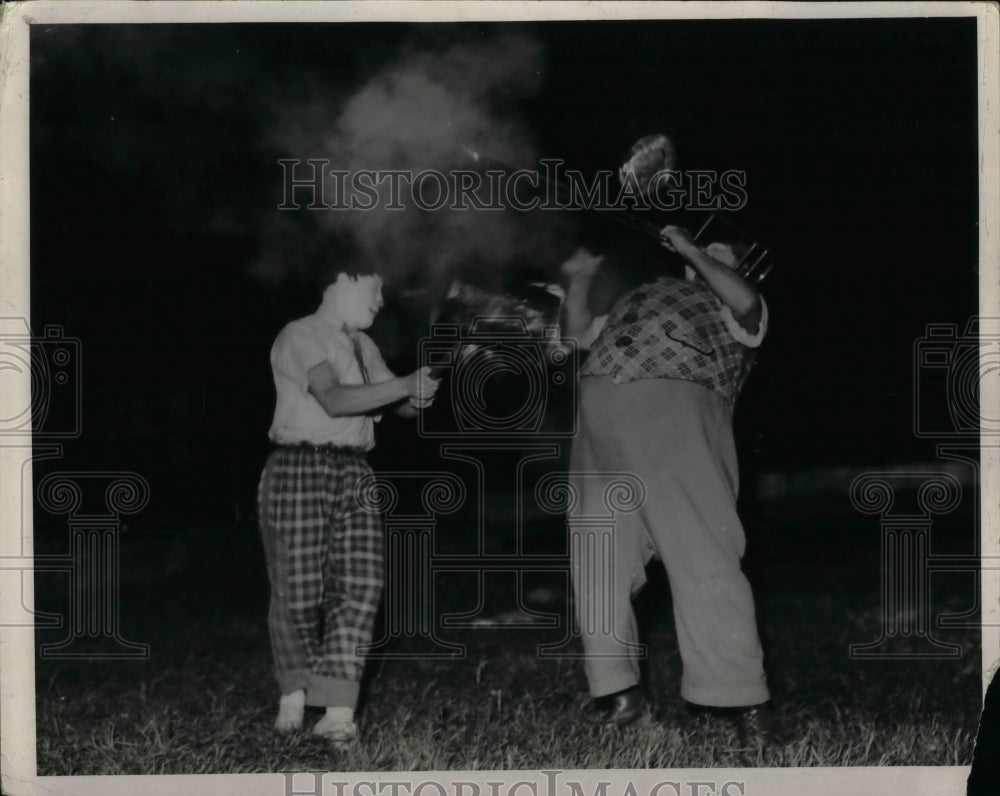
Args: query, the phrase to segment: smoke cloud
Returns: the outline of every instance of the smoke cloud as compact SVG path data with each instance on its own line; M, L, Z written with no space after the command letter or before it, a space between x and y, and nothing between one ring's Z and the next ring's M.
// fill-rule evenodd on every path
M299 159L320 158L330 160L330 169L355 173L361 170L441 171L497 169L499 163L528 168L537 167L538 154L519 104L539 91L544 64L543 47L528 36L507 34L484 41L463 41L435 51L408 48L380 69L348 97L330 97L318 86L307 101L281 107L273 139L283 157ZM373 210L276 210L254 275L269 283L302 278L311 268L296 257L316 262L323 251L360 258L374 265L391 286L441 285L457 274L475 274L483 284L498 284L506 272L529 265L551 267L566 231L566 220L540 211L423 209L414 205L408 189L399 194L404 210L389 210L388 182L378 185L379 201ZM469 148L489 155L475 161Z

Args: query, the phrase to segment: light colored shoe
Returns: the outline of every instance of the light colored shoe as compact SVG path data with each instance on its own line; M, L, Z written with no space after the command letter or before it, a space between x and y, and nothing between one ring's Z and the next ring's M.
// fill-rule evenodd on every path
M289 694L282 694L279 705L279 711L274 726L277 731L284 733L295 731L302 727L304 716L304 710L305 694L303 689Z
M356 723L352 720L346 720L323 716L313 729L312 734L329 740L336 749L342 750L348 748L358 740L359 732Z

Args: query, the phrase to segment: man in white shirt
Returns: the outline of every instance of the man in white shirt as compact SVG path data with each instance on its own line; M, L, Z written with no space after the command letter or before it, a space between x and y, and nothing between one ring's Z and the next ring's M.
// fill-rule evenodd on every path
M340 746L358 737L354 716L364 664L357 648L370 642L384 581L384 542L382 518L358 502L357 483L372 472L364 455L374 447L374 425L381 410L392 409L408 417L431 404L438 382L423 368L405 377L396 377L387 367L372 339L364 334L383 305L382 279L371 271L340 269L333 274L316 313L288 323L276 337L270 356L277 397L270 438L275 445L262 474L258 495L258 513L272 591L268 619L277 680L281 694L276 730L285 731L302 727L305 704L326 707L326 713L312 731Z

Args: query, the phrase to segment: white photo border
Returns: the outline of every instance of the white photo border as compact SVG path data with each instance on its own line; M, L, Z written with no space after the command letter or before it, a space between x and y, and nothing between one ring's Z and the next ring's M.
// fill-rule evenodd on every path
M807 19L926 17L976 17L978 37L980 203L980 316L1000 315L1000 139L998 122L1000 61L1000 13L996 4L960 2L894 3L654 2L270 2L207 2L154 2L84 1L71 3L39 0L3 6L0 26L0 316L29 318L29 30L31 25L129 23L515 21L756 18ZM0 572L0 723L2 791L11 794L94 794L143 792L148 796L177 793L178 789L224 794L285 794L287 782L283 775L131 777L37 777L35 738L34 629L7 626L18 601L9 599L12 590L30 598L33 592L32 572ZM641 794L658 783L737 780L744 783L743 795L808 793L812 796L896 793L938 795L964 793L968 767L886 767L636 771L564 771L559 776L583 782L631 782ZM18 473L25 480L0 477L2 532L0 536L0 557L31 557L31 499L20 493L21 483L31 483L30 469L20 470L30 438L20 448L0 447L0 474ZM982 445L982 558L1000 560L1000 519L996 514L1000 493L1000 449ZM982 567L982 667L984 688L1000 662L1000 570ZM438 781L450 792L456 782L478 783L485 790L487 781L532 782L545 795L546 775L530 772L420 772L409 775L416 781ZM30 404L30 385L26 379L21 389L0 394L0 411ZM399 774L335 774L353 792L356 784L401 779ZM997 380L982 383L982 404L1000 407Z

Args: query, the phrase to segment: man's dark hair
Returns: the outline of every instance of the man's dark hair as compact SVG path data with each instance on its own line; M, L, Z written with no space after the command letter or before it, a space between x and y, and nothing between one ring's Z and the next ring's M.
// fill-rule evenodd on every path
M371 260L363 255L352 247L334 243L323 248L317 257L316 284L321 291L336 281L340 272L354 279L359 277L377 275L377 271Z

